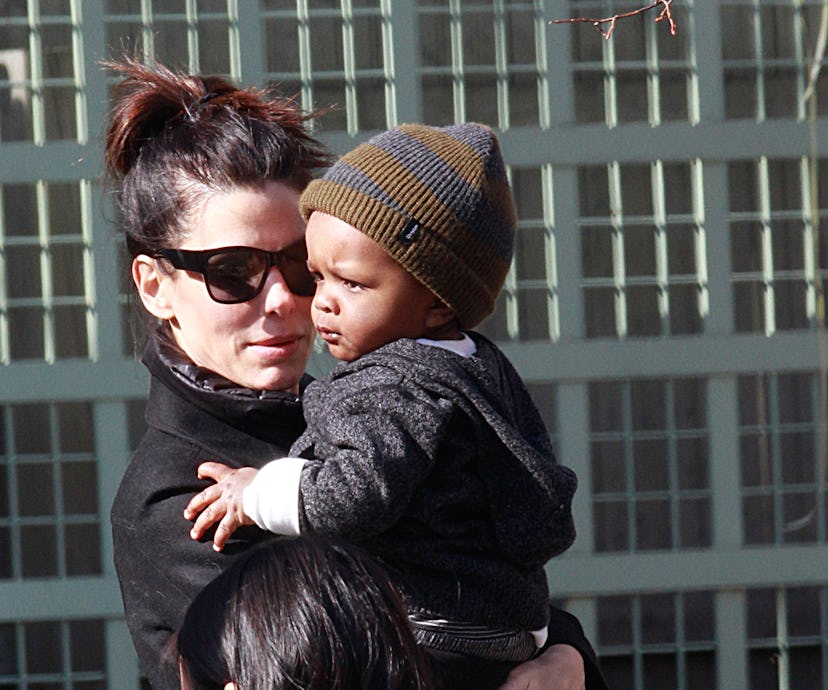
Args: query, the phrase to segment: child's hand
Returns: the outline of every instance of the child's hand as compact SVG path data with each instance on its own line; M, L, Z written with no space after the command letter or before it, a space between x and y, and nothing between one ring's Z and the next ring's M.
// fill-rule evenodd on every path
M199 479L212 478L216 483L208 487L191 499L184 511L184 518L195 522L190 532L191 539L199 540L209 528L217 522L219 523L214 536L213 548L217 551L221 551L232 533L241 526L255 524L243 511L243 491L256 477L258 470L250 468L233 469L220 463L208 462L199 465L198 474Z

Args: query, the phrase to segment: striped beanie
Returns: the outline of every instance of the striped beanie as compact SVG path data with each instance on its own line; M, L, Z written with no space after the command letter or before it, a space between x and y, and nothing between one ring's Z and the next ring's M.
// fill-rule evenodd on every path
M463 328L472 328L491 314L508 270L513 250L516 213L497 138L487 126L471 123L436 128L417 124L402 125L373 137L339 159L322 178L311 182L300 198L300 210L306 221L313 211L321 211L345 221L378 243L399 263L443 301L454 312Z

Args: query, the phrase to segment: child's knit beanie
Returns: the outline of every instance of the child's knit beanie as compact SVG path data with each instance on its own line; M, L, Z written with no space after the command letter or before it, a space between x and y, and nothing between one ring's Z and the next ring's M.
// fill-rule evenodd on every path
M413 124L402 125L373 137L338 160L321 179L312 181L300 198L300 210L306 221L316 209L347 222L381 245L398 262L451 308L464 328L473 328L491 313L508 270L513 250L516 214L497 138L487 126L471 123L440 127Z

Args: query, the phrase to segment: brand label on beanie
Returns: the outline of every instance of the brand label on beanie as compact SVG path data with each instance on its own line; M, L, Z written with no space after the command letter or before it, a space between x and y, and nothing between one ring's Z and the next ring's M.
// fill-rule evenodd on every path
M414 218L410 218L398 235L398 239L405 243L413 242L419 236L421 227L419 221Z

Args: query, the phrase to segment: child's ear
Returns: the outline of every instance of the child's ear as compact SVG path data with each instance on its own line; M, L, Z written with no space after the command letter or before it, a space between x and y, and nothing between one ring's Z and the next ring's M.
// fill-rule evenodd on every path
M171 276L160 263L160 260L142 254L134 257L132 264L132 277L143 305L152 315L161 320L169 320L175 316L169 296L173 282Z
M426 326L430 329L437 329L456 322L456 316L452 310L443 302L438 298L436 298L426 313Z

